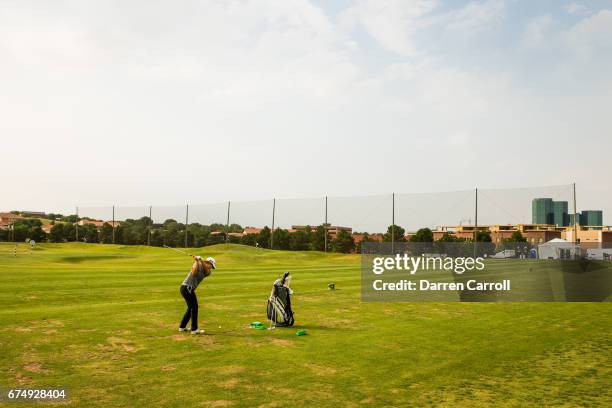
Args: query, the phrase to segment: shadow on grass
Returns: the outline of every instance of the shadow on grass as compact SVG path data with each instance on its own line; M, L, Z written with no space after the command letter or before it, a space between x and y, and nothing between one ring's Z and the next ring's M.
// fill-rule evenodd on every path
M85 255L83 256L72 256L59 258L56 262L69 263L79 263L91 261L104 260L120 259L124 259L133 258L133 256L119 255Z

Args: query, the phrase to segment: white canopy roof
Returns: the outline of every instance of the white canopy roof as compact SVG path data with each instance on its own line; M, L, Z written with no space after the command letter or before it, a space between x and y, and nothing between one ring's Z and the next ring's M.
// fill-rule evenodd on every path
M568 255L563 255L562 251L569 251L569 256L572 257L579 251L579 246L571 242L559 238L555 238L545 243L538 245L538 253L540 259L559 259L567 256Z
M566 241L566 240L558 238L555 238L545 243L538 245L541 246L550 246L566 248L572 248L576 246L574 243Z

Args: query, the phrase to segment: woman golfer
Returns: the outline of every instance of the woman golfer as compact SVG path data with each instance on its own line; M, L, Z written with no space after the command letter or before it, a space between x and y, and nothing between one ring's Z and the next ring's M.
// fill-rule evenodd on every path
M191 319L191 334L200 334L204 333L204 330L198 329L198 303L195 290L203 279L211 274L212 269L216 269L216 263L214 258L208 257L205 261L199 256L194 256L194 262L190 271L180 286L180 292L187 304L187 309L183 317L179 327L179 331L185 331L188 323Z

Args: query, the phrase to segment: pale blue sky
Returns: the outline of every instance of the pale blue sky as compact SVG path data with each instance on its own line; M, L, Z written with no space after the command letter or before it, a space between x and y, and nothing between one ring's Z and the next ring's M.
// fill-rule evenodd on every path
M612 140L612 1L529 1L507 0L463 1L261 1L125 2L63 1L59 2L7 1L0 3L0 121L2 188L0 211L17 208L64 210L74 206L111 205L182 204L284 197L336 196L398 192L438 191L578 183L579 207L612 210L610 185Z

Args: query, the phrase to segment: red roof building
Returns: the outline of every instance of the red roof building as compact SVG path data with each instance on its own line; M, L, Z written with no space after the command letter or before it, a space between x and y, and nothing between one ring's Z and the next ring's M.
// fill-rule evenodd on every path
M11 213L0 213L0 228L7 228L14 223L16 219L21 219L22 217L16 215Z

